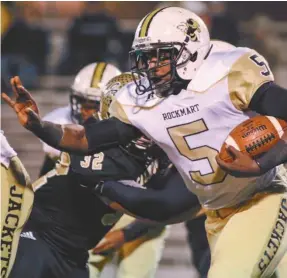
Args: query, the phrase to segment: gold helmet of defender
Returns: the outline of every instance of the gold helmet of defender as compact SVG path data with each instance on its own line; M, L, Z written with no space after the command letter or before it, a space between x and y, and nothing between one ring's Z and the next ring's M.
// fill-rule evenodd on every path
M120 90L122 88L126 85L134 80L132 74L127 72L128 73L123 73L119 75L114 77L107 83L102 91L100 103L100 115L101 119L107 119L110 117L109 110L110 105L112 101L115 96Z

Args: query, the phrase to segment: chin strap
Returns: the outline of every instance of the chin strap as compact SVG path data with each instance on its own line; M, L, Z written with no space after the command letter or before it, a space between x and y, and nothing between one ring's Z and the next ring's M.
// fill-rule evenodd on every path
M180 78L177 74L176 72L176 78L174 82L172 84L173 93L171 94L175 95L179 94L182 89L186 89L188 85L191 80L184 80Z

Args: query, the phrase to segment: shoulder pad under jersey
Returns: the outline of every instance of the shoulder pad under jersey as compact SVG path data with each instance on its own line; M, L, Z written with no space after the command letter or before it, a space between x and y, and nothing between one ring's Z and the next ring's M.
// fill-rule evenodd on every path
M233 65L240 57L249 52L251 53L253 49L238 47L236 48L225 51L216 52L216 51L212 52L206 60L199 69L199 70L195 77L189 84L187 89L192 91L201 92L205 91L226 76L227 76Z

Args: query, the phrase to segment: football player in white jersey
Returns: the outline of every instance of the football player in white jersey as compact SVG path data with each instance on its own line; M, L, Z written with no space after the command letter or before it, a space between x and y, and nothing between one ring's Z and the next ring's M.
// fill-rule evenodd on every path
M70 89L70 102L67 106L58 108L45 115L44 120L62 124L70 124L74 123L81 124L88 118L99 111L101 94L104 85L113 77L118 75L122 72L113 65L102 62L97 63L92 63L82 68L77 74ZM54 168L56 160L60 157L60 151L44 143L43 146L43 150L46 155L43 165L40 172L40 177L49 171Z
M206 278L208 272L210 264L210 249L208 243L207 237L205 231L205 226L204 224L207 216L203 215L202 216L192 220L186 221L185 225L188 233L188 240L189 246L192 252L192 260L197 269L199 273L201 278ZM219 51L219 52L228 50L235 49L235 47L229 43L217 40L212 40L213 51Z
M152 225L136 221L132 216L124 215L117 223L111 232L102 241L100 246L90 253L89 262L90 277L93 278L99 277L103 268L113 257L116 252L102 252L109 249L113 249L102 245L104 243L111 245L116 244L118 239L122 243L117 249L119 255L117 273L117 277L121 278L130 277L147 278L154 277L162 252L166 235L164 225ZM105 105L101 105L102 110L107 109L109 106L104 95L110 92L104 91L105 85L109 82L113 88L113 93L118 92L120 78L114 81L113 77L119 76L121 72L117 68L112 65L101 62L102 63L93 63L86 66L77 74L71 87L70 104L67 106L55 109L46 115L43 119L50 122L64 124L83 123L90 117L95 114L101 117L99 113L101 100L105 100ZM56 160L59 159L60 151L44 143L43 144L43 150L46 154L44 163L40 172L40 176L44 175L55 167ZM131 75L122 74L122 79L124 82L131 81ZM107 253L108 255L95 254L100 251L103 254ZM122 236L117 239L116 236ZM113 86L118 84L118 87Z
M4 278L8 277L14 262L18 246L20 234L29 216L33 204L34 196L29 176L26 170L17 155L17 154L9 144L2 130L0 130L1 153L0 157L1 165L1 277Z
M136 137L140 131L159 145L167 154L185 181L186 188L179 184L174 185L175 189L170 191L165 188L161 192L160 200L144 194L147 214L149 200L155 209L156 202L160 204L157 213L177 214L188 208L188 192L191 191L197 195L207 214L206 228L211 250L212 261L208 277L268 277L273 274L286 252L287 246L287 216L286 171L276 167L287 161L287 132L284 133L278 143L256 161L247 155L241 155L230 147L229 151L234 153L236 159L227 165L217 158L221 146L232 129L242 122L258 113L287 120L287 90L275 84L273 75L266 60L257 52L248 48L239 48L224 52L213 52L207 28L201 19L193 13L182 8L168 7L155 10L147 15L138 26L130 55L133 62L132 71L141 78L123 88L109 109L114 117L95 125L84 128L79 126L57 125L41 120L35 101L19 82L13 85L16 102L4 94L4 98L16 112L21 124L47 143L57 148L76 152L93 153L109 146L123 144ZM131 209L127 195L132 199L138 195L127 193L135 190L114 182L107 182L96 185L99 193ZM278 268L280 277L286 277L287 265L282 263ZM276 178L282 170L280 179ZM223 166L224 170L219 167L218 163Z

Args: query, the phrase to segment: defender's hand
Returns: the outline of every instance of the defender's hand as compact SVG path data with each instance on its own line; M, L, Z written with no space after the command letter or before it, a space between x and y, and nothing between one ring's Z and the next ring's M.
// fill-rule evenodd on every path
M97 254L104 253L109 251L113 251L119 248L125 243L124 232L120 229L118 230L110 231L98 244L93 250L93 254Z
M234 159L231 163L227 163L219 158L219 155L216 156L216 160L220 167L229 174L236 177L247 177L258 176L262 174L261 170L255 160L252 159L248 154L244 154L237 150L232 146L227 146L227 150L231 155Z
M1 96L8 105L12 108L13 108L18 117L19 121L21 125L28 129L34 124L39 124L40 120L39 111L36 103L29 92L24 88L20 79L17 75L16 77L11 78L10 81L14 95L15 95L15 100L12 100L7 94L2 92Z

